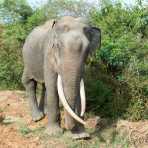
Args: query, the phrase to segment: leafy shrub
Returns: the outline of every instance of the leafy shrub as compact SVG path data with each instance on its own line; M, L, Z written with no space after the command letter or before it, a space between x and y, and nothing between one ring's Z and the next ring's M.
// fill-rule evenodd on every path
M120 116L121 117L132 120L148 119L148 83L147 79L148 71L148 18L147 16L148 12L147 6L144 7L138 4L131 8L124 8L121 3L116 3L112 4L112 2L102 1L101 7L90 7L87 3L80 1L49 1L48 4L34 10L27 4L26 0L21 1L19 0L14 1L12 0L7 0L0 8L1 13L5 24L1 25L0 28L1 33L0 36L0 74L1 88L10 88L14 89L18 88L22 88L21 80L22 70L23 68L21 50L26 37L33 28L41 24L46 20L52 18L56 18L63 15L71 14L75 16L85 16L89 17L90 23L97 27L101 28L102 36L102 44L101 49L97 49L88 60L86 66L85 80L87 85L86 90L88 98L88 110L105 117L115 118Z
M88 65L93 66L98 69L98 65L106 70L101 71L97 70L95 71L95 75L92 79L90 75L88 79L89 83L93 83L92 87L90 84L89 84L88 89L89 87L88 96L95 93L94 101L90 101L89 104L91 106L90 109L99 108L95 110L98 114L102 113L109 117L116 117L121 116L133 120L139 120L147 117L147 109L148 95L147 90L148 86L147 79L148 69L147 65L148 61L147 56L147 48L148 42L146 29L148 23L146 15L147 11L144 7L140 6L136 6L131 9L125 8L119 3L114 4L110 4L103 6L101 10L95 8L90 11L90 19L91 23L98 27L102 28L102 45L101 50L97 49L93 57L90 58ZM107 94L109 88L110 94L104 98L100 96ZM109 83L106 83L106 79L109 77L110 78L111 88ZM103 75L107 78L103 79L99 75ZM99 94L99 90L102 90L101 95ZM117 83L112 84L113 80ZM107 109L102 112L103 108ZM98 83L98 81L102 81L102 83ZM99 103L98 99L102 99ZM91 71L92 66L89 70ZM105 113L108 112L108 114Z
M21 39L21 33L19 37L17 35L13 36L11 35L16 33L15 32L13 29L10 28L13 26L7 26L8 28L3 33L3 37L5 37L1 46L0 61L0 74L1 88L12 88L10 89L20 88L22 87L21 80L22 70L22 66L21 51L20 44L19 40Z

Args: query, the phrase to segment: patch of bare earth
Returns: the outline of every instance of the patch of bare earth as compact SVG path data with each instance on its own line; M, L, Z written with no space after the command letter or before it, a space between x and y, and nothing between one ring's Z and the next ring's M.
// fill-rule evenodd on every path
M20 91L0 91L0 148L67 148L71 147L86 148L90 148L92 143L92 147L97 148L97 143L101 148L106 147L107 147L106 143L108 143L108 141L109 137L107 136L111 128L112 133L112 129L118 131L121 136L126 136L132 144L131 143L130 147L147 148L148 146L148 121L132 122L125 121L121 120L117 122L116 124L109 129L109 128L104 128L105 126L103 121L101 124L101 119L97 117L88 119L86 128L91 128L94 132L96 127L100 130L97 131L93 133L95 133L90 140L73 141L69 139L67 141L67 138L64 139L64 135L62 135L58 137L52 138L54 137L48 137L44 132L44 130L47 124L47 117L42 120L36 123L32 121L29 110L27 99L24 92ZM101 137L103 137L107 142L102 143L97 141L100 141ZM105 129L102 130L101 127Z
M32 130L38 130L38 128L43 127L47 125L47 120L46 118L38 122L34 123L31 119L31 118L28 105L27 102L27 98L25 97L25 93L20 91L0 91L0 148L41 148L46 147L43 142L38 133L37 135L29 134L26 136L25 137L25 132L27 132L25 128ZM55 142L56 141L50 139L50 141L47 140L46 143L47 144L49 148L55 145L56 145L57 148L59 146L57 145L61 143Z
M133 147L142 148L148 148L148 121L131 122L125 120L121 120L117 122L117 129L122 136L128 136L128 138Z

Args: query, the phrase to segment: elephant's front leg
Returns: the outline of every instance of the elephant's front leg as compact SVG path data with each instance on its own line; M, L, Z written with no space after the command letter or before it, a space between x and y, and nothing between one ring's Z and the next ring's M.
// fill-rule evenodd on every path
M57 76L54 72L50 72L47 70L45 74L45 82L47 97L47 110L48 122L48 126L46 131L48 134L49 135L54 135L62 133L63 131L60 127L60 118L59 101L57 91L56 82L57 84Z
M90 136L86 131L85 133L85 129L83 125L76 121L71 117L67 111L65 111L65 126L66 128L71 130L73 140L74 139L80 139L89 138ZM73 104L75 113L80 116L81 106L80 107L81 102L80 101L80 97L77 97L75 101L75 103L72 103L71 101L71 104ZM70 100L69 102L70 104Z

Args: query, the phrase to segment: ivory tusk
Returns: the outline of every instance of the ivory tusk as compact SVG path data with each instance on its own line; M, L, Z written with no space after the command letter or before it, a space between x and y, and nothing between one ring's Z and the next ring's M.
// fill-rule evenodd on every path
M85 112L86 106L86 97L85 92L84 81L85 80L81 79L80 86L80 91L81 105L81 114L79 115L83 116Z
M60 75L58 75L57 84L58 91L59 97L64 107L67 111L73 118L79 122L84 125L87 123L79 117L71 108L68 103L65 97L62 84L62 80Z

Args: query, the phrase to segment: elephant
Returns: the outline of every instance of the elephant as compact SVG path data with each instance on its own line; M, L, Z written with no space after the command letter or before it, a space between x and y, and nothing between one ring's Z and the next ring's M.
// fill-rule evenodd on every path
M39 26L33 29L31 33L27 37L24 44L22 53L23 55L24 68L22 78L22 82L26 90L28 96L29 104L32 116L33 121L37 121L42 119L45 115L45 112L47 112L48 122L47 131L49 135L55 135L59 133L63 133L63 130L60 126L60 116L59 99L64 107L64 116L66 128L71 131L71 133L77 137L85 137L90 136L85 131L85 127L84 114L86 106L86 101L84 83L83 77L84 75L84 65L87 58L90 53L101 45L101 31L99 28L91 26L86 19L81 17L64 16L58 19L54 19L50 20ZM37 101L36 92L38 82L42 84L42 90L40 102Z

